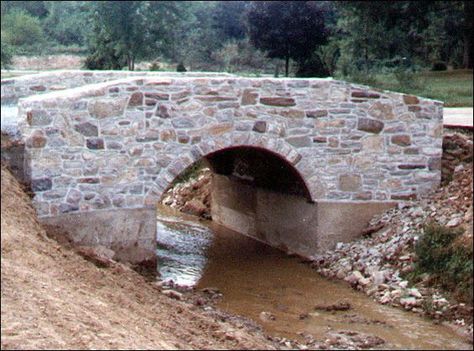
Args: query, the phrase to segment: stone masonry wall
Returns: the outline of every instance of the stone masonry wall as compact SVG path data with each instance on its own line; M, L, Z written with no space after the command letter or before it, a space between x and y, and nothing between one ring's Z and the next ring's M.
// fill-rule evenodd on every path
M379 202L411 199L437 186L440 181L440 164L442 149L442 103L407 95L370 89L366 87L328 79L276 79L221 77L135 77L29 97L19 101L20 130L25 141L27 167L35 194L34 203L41 217L47 217L65 213L120 208L153 208L171 181L188 166L206 154L233 146L243 145L264 148L279 155L298 170L304 179L314 201L374 201Z
M3 105L15 104L19 98L78 87L88 84L94 84L128 77L145 76L184 76L188 77L199 76L231 76L230 74L209 72L203 73L195 73L191 72L187 73L161 72L151 71L147 72L113 71L98 71L76 70L58 70L1 80L1 100Z

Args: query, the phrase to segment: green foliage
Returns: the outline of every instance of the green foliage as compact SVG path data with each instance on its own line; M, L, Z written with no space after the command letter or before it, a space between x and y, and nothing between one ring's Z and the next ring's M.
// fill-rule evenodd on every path
M327 32L324 21L324 10L318 2L282 1L266 1L262 2L252 2L248 11L248 23L250 40L256 47L267 52L268 57L273 58L285 58L285 75L288 76L289 64L289 60L292 59L300 63L310 58L316 48L320 45L325 44L327 37Z
M1 3L1 10L2 14L4 14L13 11L20 11L25 12L34 17L43 18L47 16L48 10L46 5L46 1L6 1L2 0Z
M13 54L13 49L7 42L3 40L3 32L2 30L1 50L1 58L0 62L1 64L1 68L8 68L12 62Z
M445 288L453 290L465 298L472 300L473 282L472 278L473 272L472 248L467 245L459 244L457 241L462 234L462 230L457 230L431 223L424 227L424 233L415 247L415 251L419 260L416 263L416 274L421 274L425 272L433 274L438 282Z
M217 37L220 42L224 43L229 40L240 40L244 39L246 35L245 18L249 2L245 1L218 1L212 12L213 28L216 32Z
M178 71L176 72L186 72L187 70L182 62L180 62L177 66L176 70Z
M1 20L2 40L13 47L19 48L19 51L30 52L36 52L40 50L45 39L43 31L38 18L32 16L24 11L15 9L4 15Z
M297 77L326 77L330 75L330 73L325 64L320 57L315 51L309 58L300 61L296 74Z
M219 69L230 73L238 72L246 72L253 71L256 73L265 69L268 62L265 58L265 54L259 50L254 48L247 39L236 41L229 41L223 45L221 49L212 54L212 57L219 66Z
M62 45L76 45L81 46L85 45L87 36L90 34L89 31L91 27L89 20L91 13L91 5L84 1L47 1L46 6L48 10L48 14L43 23L44 30L50 39Z

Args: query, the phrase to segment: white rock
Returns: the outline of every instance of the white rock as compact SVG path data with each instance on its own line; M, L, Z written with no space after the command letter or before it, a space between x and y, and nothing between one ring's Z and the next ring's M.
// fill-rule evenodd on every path
M409 295L414 297L417 298L422 298L422 296L420 292L415 288L413 288L409 290Z
M450 220L446 225L448 227L455 227L461 224L462 223L462 219L460 218L454 218Z
M404 289L405 288L407 287L408 283L408 281L404 280L406 281L402 281L398 283L399 286Z

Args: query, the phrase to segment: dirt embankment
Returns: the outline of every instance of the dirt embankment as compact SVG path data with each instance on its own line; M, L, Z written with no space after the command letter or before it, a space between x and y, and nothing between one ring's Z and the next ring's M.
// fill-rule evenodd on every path
M170 349L275 349L275 343L267 340L258 329L242 319L225 315L206 305L206 299L197 293L183 294L164 289L159 285L150 282L127 266L104 258L95 261L85 249L81 251L82 256L71 249L60 245L48 236L37 220L29 199L13 176L2 165L1 174L1 321L1 349L8 349Z

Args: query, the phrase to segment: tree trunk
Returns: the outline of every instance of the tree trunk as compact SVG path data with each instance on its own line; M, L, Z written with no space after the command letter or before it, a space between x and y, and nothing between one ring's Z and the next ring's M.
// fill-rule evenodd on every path
M289 71L289 59L290 59L289 55L286 55L285 60L285 77L288 77Z
M464 9L464 13L463 40L464 47L463 54L463 68L473 68L473 59L472 55L473 47L473 43L471 37L473 30L474 30L473 25L472 18L474 10L474 6L471 1L464 1L463 4Z

